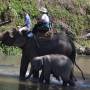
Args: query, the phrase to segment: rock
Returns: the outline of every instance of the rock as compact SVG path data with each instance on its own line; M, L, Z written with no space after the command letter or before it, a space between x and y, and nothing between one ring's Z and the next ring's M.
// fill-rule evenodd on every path
M81 55L85 53L84 52L85 50L81 48L77 48L77 50L76 48L77 54Z
M90 55L90 48L88 47L86 47L84 53L86 55Z

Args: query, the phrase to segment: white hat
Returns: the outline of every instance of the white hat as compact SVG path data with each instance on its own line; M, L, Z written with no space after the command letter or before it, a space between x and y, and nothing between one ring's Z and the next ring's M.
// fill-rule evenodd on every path
M47 13L48 12L46 8L42 7L38 10L45 13Z

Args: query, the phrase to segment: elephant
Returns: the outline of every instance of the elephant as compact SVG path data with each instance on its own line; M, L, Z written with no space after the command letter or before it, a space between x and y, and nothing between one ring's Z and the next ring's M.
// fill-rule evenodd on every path
M74 66L72 62L67 56L58 54L50 54L48 55L47 55L36 57L31 60L31 66L30 73L28 77L30 77L33 73L34 71L38 71L39 73L39 70L42 70L42 72L40 76L40 80L42 83L45 79L45 83L48 83L49 85L50 79L50 74L53 74L56 78L60 79L58 78L61 77L63 81L63 85L65 86L69 85L68 84L72 86L75 85L74 81L72 77L72 75L73 71L72 73Z
M50 54L62 54L68 56L73 63L74 65L75 61L76 53L76 49L73 41L63 32L58 32L49 37L50 38L44 37L37 37L37 36L33 34L32 37L28 38L25 34L25 31L20 32L17 30L15 29L17 28L12 28L14 29L7 31L9 30L0 33L0 40L2 44L9 46L16 46L20 48L21 48L22 52L21 62L20 67L20 74L19 79L21 80L25 80L27 69L29 64L33 57L45 55ZM34 77L38 77L38 73L36 72L35 71Z

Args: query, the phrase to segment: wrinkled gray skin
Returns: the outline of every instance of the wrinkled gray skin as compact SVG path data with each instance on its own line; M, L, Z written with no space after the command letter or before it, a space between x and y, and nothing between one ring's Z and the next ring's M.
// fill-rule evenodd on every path
M25 80L26 73L28 68L28 66L33 57L46 55L51 54L62 54L68 56L73 63L74 65L75 61L76 53L76 49L74 44L72 40L64 33L62 32L55 34L48 39L46 38L42 38L36 37L34 34L33 37L29 38L27 38L25 33L27 32L23 31L25 32L19 32L18 30L14 29L13 30L7 31L0 33L0 42L5 45L10 46L16 46L20 48L21 48L22 52L21 62L20 67L20 74L19 79L21 80ZM34 75L33 76L38 78L38 72L34 72Z
M68 83L70 86L76 85L75 84L73 78L71 77L72 75L73 68L73 64L71 60L67 57L63 55L59 55L57 54L55 55L46 55L38 57L35 57L31 62L31 68L30 73L28 77L28 78L32 75L34 71L37 71L42 70L42 72L40 78L40 82L43 82L45 79L45 83L47 83L47 85L50 81L50 74L53 74L58 80L60 76L61 77L63 81L63 85L66 86L67 86Z

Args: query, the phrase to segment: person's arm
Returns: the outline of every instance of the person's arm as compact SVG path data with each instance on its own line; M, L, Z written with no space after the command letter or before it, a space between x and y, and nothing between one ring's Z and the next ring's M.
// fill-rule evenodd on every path
M29 15L28 14L25 18L25 25L23 26L28 26L29 24L31 28L31 20Z

